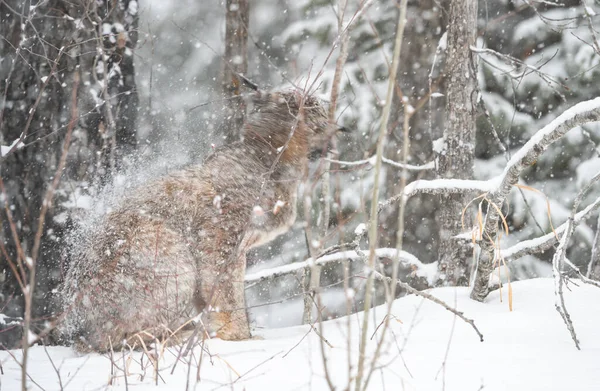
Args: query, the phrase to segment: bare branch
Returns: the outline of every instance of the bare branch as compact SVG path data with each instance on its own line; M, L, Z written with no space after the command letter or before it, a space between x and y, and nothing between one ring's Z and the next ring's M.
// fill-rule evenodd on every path
M396 162L388 158L382 157L382 162L394 167L402 169L406 169L410 171L423 171L430 170L435 168L435 162L430 162L423 165L413 165L406 163ZM376 158L377 157L373 156L367 159L355 161L343 161L331 159L326 159L327 161L345 166L356 166L369 165L374 166Z
M558 248L553 258L552 267L555 285L555 297L556 295L555 308L561 316L574 342L577 349L580 350L579 342L571 319L565 304L563 292L564 278L561 273L561 269L562 261L566 254L566 248L573 231L573 224L570 218L567 223L567 229L560 240Z
M72 134L77 121L78 112L77 105L78 90L80 79L80 75L76 72L74 75L74 81L71 99L71 118L63 144L61 155L57 169L52 182L46 191L39 217L37 229L31 254L31 260L28 265L29 273L29 284L24 292L25 300L25 308L23 332L22 347L23 351L22 364L22 376L21 378L23 391L27 388L26 385L27 377L26 377L28 357L28 350L30 343L30 328L32 317L33 296L36 280L36 265L41 243L42 236L44 231L45 219L49 208L51 207L55 192L59 183L65 167Z
M598 56L600 54L600 44L598 38L594 29L594 24L591 17L595 16L595 12L587 5L585 0L580 0L584 11L585 16L587 20L588 29L592 37L593 42L592 47Z
M497 189L500 177L496 177L486 181L474 180L448 179L423 180L419 180L412 182L405 187L403 192L392 197L379 204L380 210L400 200L405 202L412 196L418 193L437 194L462 193L475 191L484 192L489 192Z
M587 268L586 277L592 279L598 279L599 275L596 269L600 264L600 217L597 223L596 231L593 242L592 247L592 251L589 264Z
M374 182L371 205L369 236L369 248L368 267L374 270L375 262L375 251L377 247L378 228L378 217L379 181L381 170L383 150L387 132L397 75L406 19L407 4L407 0L402 0L400 4L400 10L397 23L397 28L395 36L394 51L391 65L386 98L386 103L383 109L378 136L376 155ZM362 384L365 366L365 354L367 341L368 327L368 316L372 301L372 288L375 280L372 273L367 280L365 291L364 306L364 314L360 338L359 351L359 357L355 382L356 391L367 388L368 383Z
M301 262L297 262L268 269L246 275L244 281L247 283L253 283L293 273L311 267L315 264L321 266L334 262L341 262L347 260L355 261L360 260L360 256L353 250L349 251L344 251L325 255L318 258L315 263L311 257ZM400 262L407 266L409 265L415 268L418 276L420 271L425 275L424 266L429 266L424 264L413 255L405 251L398 252L396 248L379 248L375 250L376 257L392 258L398 256Z
M535 73L554 90L555 93L560 96L563 101L566 102L566 97L554 86L559 86L564 89L568 89L567 86L558 79L548 73L541 71L540 67L536 67L510 55L504 54L488 48L480 48L472 46L471 51L479 55L486 54L492 55L510 64L515 68L510 72L505 73L513 79L520 80L529 73ZM493 65L486 61L491 67ZM547 60L542 66L547 64Z
M495 179L499 182L497 188L490 193L487 198L496 205L488 207L484 227L484 236L493 240L483 240L481 244L481 250L473 289L470 297L481 302L486 297L489 291L489 277L493 269L495 248L493 239L497 236L500 209L514 184L516 184L523 170L533 164L542 153L553 143L559 139L571 129L584 124L600 120L600 97L579 103L567 110L533 135L529 141L518 151L511 158L501 175Z
M465 317L463 313L456 310L443 301L432 295L426 292L420 291L414 288L408 284L399 280L396 283L402 288L407 290L408 292L424 298L433 302L443 307L460 318L471 326L477 334L481 342L484 340L483 335L476 326L473 320ZM369 269L373 276L379 280L384 281L391 282L392 279L380 273L373 269ZM367 264L367 260L366 256L362 250L355 250L365 264ZM398 251L395 248L394 251Z
M502 257L513 261L527 255L529 255L545 251L549 249L558 241L557 236L565 232L569 223L568 221L558 227L552 232L534 239L526 240L501 251ZM581 211L574 215L572 221L574 226L576 226L582 221L586 219L595 211L600 207L600 196L591 204Z

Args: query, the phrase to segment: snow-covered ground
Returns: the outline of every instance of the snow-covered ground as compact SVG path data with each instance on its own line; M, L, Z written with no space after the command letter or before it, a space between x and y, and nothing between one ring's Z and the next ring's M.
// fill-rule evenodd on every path
M474 319L486 339L482 343L469 326L439 306L415 296L405 297L394 302L389 342L370 381L370 390L458 390L462 391L493 390L578 390L600 390L600 289L581 284L570 284L565 298L581 343L582 351L576 349L562 320L554 308L553 283L551 279L537 279L513 283L514 310L510 313L505 299L502 303L498 291L492 292L485 303L470 301L466 287L433 289L431 293L464 312L467 317ZM200 370L200 383L196 382L200 347L196 348L192 355L181 359L173 371L173 365L177 361L178 349L170 348L160 358L158 384L155 386L154 373L146 355L140 363L142 353L115 354L115 376L111 376L111 362L108 356L96 354L81 355L66 347L32 347L29 369L31 390L210 390L217 389L250 390L328 390L325 380L318 335L305 326L255 331L259 338L241 342L211 340L206 343ZM361 315L324 322L325 349L330 375L338 390L346 389L348 375L348 323L350 327L351 344L350 355L355 368L358 354L358 331ZM3 373L0 377L0 391L20 390L20 368L13 358L20 359L20 351L0 352ZM385 307L376 307L369 337L384 317ZM370 340L370 358L376 344L375 337ZM125 362L129 375L125 378L122 371Z

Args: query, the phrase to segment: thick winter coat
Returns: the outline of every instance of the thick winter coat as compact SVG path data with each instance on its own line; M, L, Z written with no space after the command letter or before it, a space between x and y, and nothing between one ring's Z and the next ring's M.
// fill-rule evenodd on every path
M80 348L99 350L120 349L124 340L131 345L168 337L172 343L191 318L200 313L207 335L233 340L249 338L250 332L244 296L245 255L250 248L263 244L289 229L296 217L296 194L298 185L305 175L309 155L316 149L323 149L330 134L325 110L317 99L295 91L275 93L257 92L253 97L243 132L243 140L217 149L201 166L193 166L145 184L123 199L118 208L105 216L102 222L75 250L76 255L67 274L62 291L66 319L62 328L74 337Z

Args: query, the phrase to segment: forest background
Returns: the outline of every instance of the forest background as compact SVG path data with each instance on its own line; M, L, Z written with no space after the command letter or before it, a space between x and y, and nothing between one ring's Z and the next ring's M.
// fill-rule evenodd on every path
M226 11L241 12L227 1L98 1L89 9L83 2L3 0L0 4L0 119L2 218L0 269L0 313L4 314L0 342L5 349L20 345L22 327L15 326L24 316L28 298L23 292L34 269L34 291L30 299L32 331L41 332L57 310L54 292L68 266L66 232L91 224L122 194L139 183L202 159L216 146L236 137L226 131L232 129L227 72L243 64L242 73L262 88L281 88L318 79L319 95L329 100L340 49L336 9L329 1L250 1L248 19L237 26L247 32L247 58L227 58ZM473 179L486 180L501 174L508 159L538 131L575 104L600 96L600 50L597 37L599 4L590 0L560 1L479 1L472 57L477 80L473 97L476 132ZM325 171L322 160L311 169L321 175L308 185L313 205L311 216L302 215L289 233L251 255L249 274L307 259L312 245L305 240L306 220L317 227L319 249L352 242L368 220L376 172L374 168L377 136L385 100L399 9L396 0L371 2L349 31L347 57L340 82L336 120L353 131L338 139ZM441 176L434 164L448 120L446 113L449 78L444 34L449 23L449 1L409 1L400 62L379 180L381 202L403 191L401 162L405 118L410 120L409 182ZM600 168L600 124L583 122L551 146L525 170L516 188L501 207L508 232L498 244L504 249L525 240L550 234L568 219L578 192L586 187ZM442 202L439 195L418 194L407 201L403 228L398 227L398 203L381 209L377 231L379 249L396 248L400 230L403 250L417 258L401 264L399 278L419 290L436 285L467 285L473 276L468 256L458 272L444 275L442 254L446 254L443 210L454 201ZM305 293L309 288L299 273L286 274L249 283L247 297L255 328L301 324ZM362 308L366 282L364 265L358 262L332 262L322 266L320 284L327 318L346 314L347 291L341 284L347 271L356 308ZM578 223L566 251L567 258L590 278L599 279L597 215ZM501 280L551 276L555 242L537 252L524 252L508 260ZM459 215L453 213L454 228L466 232L476 225L477 207L463 230ZM391 275L393 254L380 251L382 273ZM581 208L594 204L600 194L597 186L586 192ZM374 303L382 303L386 295L383 284L376 284ZM480 194L472 193L458 210ZM324 191L322 177L330 186ZM352 10L361 6L349 1Z

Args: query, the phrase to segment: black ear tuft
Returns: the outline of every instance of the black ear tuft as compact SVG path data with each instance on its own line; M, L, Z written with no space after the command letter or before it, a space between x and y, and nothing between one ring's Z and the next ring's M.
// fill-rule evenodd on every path
M239 73L238 72L237 76L245 87L249 88L254 91L258 91L260 90L257 84L254 83L247 78L243 75Z

